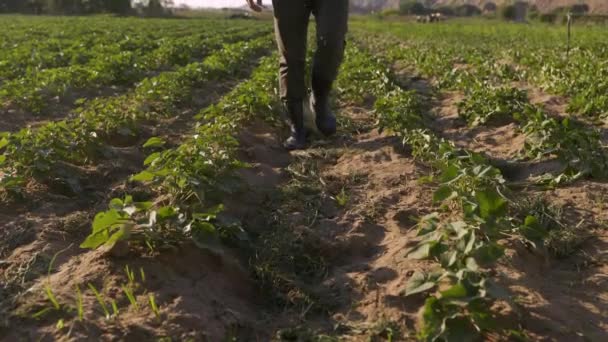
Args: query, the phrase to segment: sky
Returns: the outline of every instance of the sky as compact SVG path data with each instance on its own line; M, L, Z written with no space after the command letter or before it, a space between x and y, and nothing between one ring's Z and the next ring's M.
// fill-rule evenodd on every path
M192 7L232 7L241 6L247 3L245 0L175 0L176 5L184 4L184 3ZM265 1L270 3L270 0Z

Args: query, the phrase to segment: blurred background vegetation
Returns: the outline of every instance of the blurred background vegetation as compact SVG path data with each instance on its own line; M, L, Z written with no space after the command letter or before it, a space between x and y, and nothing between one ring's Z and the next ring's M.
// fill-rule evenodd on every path
M169 8L173 7L174 4L172 0L0 0L0 12L9 13L48 14L71 15L105 13L109 13L125 15L142 14L146 15L159 16L170 14Z

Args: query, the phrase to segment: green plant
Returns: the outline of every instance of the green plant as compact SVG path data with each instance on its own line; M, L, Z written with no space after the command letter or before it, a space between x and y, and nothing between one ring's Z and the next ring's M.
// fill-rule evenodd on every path
M64 249L59 251L54 254L49 263L47 271L47 280L44 285L44 292L47 299L51 304L53 306L44 308L32 315L33 318L37 318L41 317L47 313L54 310L56 311L60 311L64 309L64 306L60 304L58 299L53 291L50 281L51 272L56 259L59 255L72 247L71 243L69 246Z
M160 312L160 311L156 303L155 298L153 294L149 294L149 303L152 310L156 318L159 320L161 319Z
M86 165L101 157L104 138L109 140L116 134L131 136L136 135L138 123L171 114L175 107L191 101L193 89L208 82L237 74L250 58L259 55L267 49L270 44L266 36L251 41L225 44L222 50L210 55L202 62L189 64L174 71L162 73L155 77L143 79L132 92L124 95L106 98L100 98L84 103L78 111L78 117L56 122L52 122L37 129L25 128L15 133L1 133L0 138L0 172L3 176L0 180L0 188L10 192L19 192L30 178L50 182L61 182L75 194L81 191L73 168L69 164Z
M541 109L531 107L526 109L523 122L527 122L522 129L527 135L525 150L529 156L538 159L547 156L555 155L566 167L562 174L550 178L550 183L554 185L572 181L588 176L597 179L605 179L608 175L608 155L601 143L600 137L598 132L570 118L561 119L548 117Z
M238 142L232 135L240 121L251 115L274 114L278 105L278 100L270 95L259 96L262 89L271 89L276 78L272 59L266 58L249 80L236 87L217 104L204 109L197 117L205 123L196 126L194 134L179 146L152 153L144 162L145 170L133 176L130 180L143 183L164 200L160 202L135 202L131 196L110 201L109 210L98 214L93 223L93 232L81 245L86 248L97 248L103 245L110 247L119 240L127 240L136 245L145 245L152 249L165 245L176 244L190 237L199 247L219 251L221 237L234 235L226 230L219 229L212 223L223 207L217 203L223 194L231 192L230 184L235 182L232 177L234 170L248 166L235 158ZM164 145L162 139L152 138L144 145L151 149ZM221 63L218 56L211 64ZM238 53L227 49L226 54ZM271 121L277 118L263 117Z
M372 95L380 95L381 91L395 89L394 95L377 100L376 113L380 127L402 137L404 143L409 145L414 157L431 165L438 176L430 178L440 183L433 197L435 203L449 206L455 203L460 212L453 212L450 219L443 218L438 212L425 216L418 225L419 242L408 251L408 257L415 259L428 259L436 261L440 267L431 273L415 272L406 285L405 295L414 295L435 290L434 294L429 295L423 308L418 337L423 340L469 340L479 338L488 331L507 333L496 326L492 306L498 299L509 300L508 294L494 283L486 270L502 257L504 248L499 242L503 235L516 230L517 226L509 215L508 200L504 194L508 192L501 172L492 166L479 154L457 148L454 144L439 137L424 127L425 122L417 109L416 102L408 99L416 93L400 91L398 86L387 80L378 88L368 87ZM391 76L383 74L379 67L371 74L378 79L391 80ZM369 61L367 68L374 70ZM370 80L370 85L378 81ZM404 116L397 113L409 113Z
M88 283L88 285L89 289L93 292L97 301L102 309L106 319L110 319L111 315L106 305L105 299L104 299L102 294L98 291L94 285L90 283Z
M77 63L54 68L37 69L35 73L27 73L21 78L7 81L0 90L0 100L8 101L23 108L39 114L46 110L46 105L54 97L63 98L69 90L101 87L105 85L130 85L144 78L147 72L173 66L185 65L194 58L220 49L227 42L236 42L245 37L254 37L266 30L240 33L228 30L204 34L186 35L185 37L161 40L159 45L149 38L134 40L129 44L115 43L108 46L101 46L97 54L88 51L89 58L84 65ZM206 46L207 50L201 50L200 46Z
M116 301L113 299L111 299L112 315L114 318L118 317L120 312L119 311Z
M136 245L148 245L154 247L176 244L185 239L190 238L202 248L217 248L217 232L215 227L211 222L222 209L221 205L206 212L189 212L174 206L155 206L149 202L134 202L131 196L127 196L124 200L116 199L112 200L109 211L98 213L93 223L93 230L91 234L80 246L84 248L97 248L103 245L111 247L119 241L124 240L130 241Z
M76 286L77 300L76 304L77 310L77 316L79 321L83 321L84 317L84 310L82 293L79 286Z
M124 293L127 297L131 305L132 306L137 310L139 310L139 306L136 299L132 289L128 287L130 286L128 285L124 285L121 287Z
M457 221L443 221L437 212L423 218L418 225L419 243L407 253L410 258L436 260L441 265L441 269L429 274L418 272L411 277L407 285L406 295L411 295L439 287L437 295L429 297L425 304L423 318L424 325L419 334L422 339L455 338L452 334L466 334L473 337L486 330L493 329L491 307L499 292L483 269L495 262L503 255L503 249L498 242L503 233L514 229L508 216L508 202L501 193L505 191L503 177L498 170L489 165L481 156L465 151L459 151L449 144L422 132L418 131L419 138L410 140L416 156L433 164L439 172L437 179L441 184L434 194L433 199L436 203L457 202L462 211L462 219Z
M65 326L65 321L63 319L59 319L56 324L56 329L58 330L62 330Z
M350 197L347 193L346 194L345 188L342 188L339 194L336 195L335 198L336 203L341 207L343 207L347 205L349 201Z
M143 283L147 282L146 281L146 278L145 273L143 268L140 268L140 278Z
M125 274L127 275L128 283L129 286L133 286L135 283L135 273L130 269L128 265L125 265Z
M50 285L49 284L45 284L45 292L47 297L52 304L54 309L56 310L60 310L61 308L61 306L58 301L54 294Z
M528 102L527 92L514 87L491 87L486 84L475 84L474 86L467 89L468 94L463 100L458 103L458 112L459 116L466 120L471 126L484 125L501 124L513 120L513 117L520 116L525 109Z

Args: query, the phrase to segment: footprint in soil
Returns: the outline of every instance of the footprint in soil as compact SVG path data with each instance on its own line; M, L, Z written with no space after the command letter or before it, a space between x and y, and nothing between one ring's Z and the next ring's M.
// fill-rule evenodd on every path
M346 236L346 240L343 241L343 246L342 250L351 256L359 256L367 258L372 256L379 252L380 247L377 245L384 238L385 232L384 228L382 226L375 224L361 221L353 223L353 227L351 230Z
M398 273L394 270L387 267L381 267L371 272L370 276L370 281L381 284L384 284L390 281L395 279L398 275Z
M418 216L418 212L417 212L413 210L401 210L394 214L393 218L398 224L400 228L408 230L413 228L417 223L416 217Z

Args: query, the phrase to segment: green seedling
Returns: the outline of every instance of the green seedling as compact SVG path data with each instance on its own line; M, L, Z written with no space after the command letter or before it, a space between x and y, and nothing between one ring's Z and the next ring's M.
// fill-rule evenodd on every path
M160 314L160 312L155 300L155 298L153 294L149 294L149 303L152 310L157 319L159 320L161 319Z
M139 307L133 292L131 289L126 286L123 285L122 288L123 291L127 297L131 305L137 310L139 309Z
M82 293L79 286L76 286L77 301L76 305L77 309L77 316L79 321L83 321L84 315L83 298Z
M342 188L339 194L335 196L335 200L337 204L341 207L345 207L348 203L350 199L350 196L346 193L345 188Z
M93 284L89 283L88 282L88 286L94 294L104 313L106 319L110 319L111 315L106 305L105 301L103 297L95 287Z

